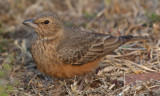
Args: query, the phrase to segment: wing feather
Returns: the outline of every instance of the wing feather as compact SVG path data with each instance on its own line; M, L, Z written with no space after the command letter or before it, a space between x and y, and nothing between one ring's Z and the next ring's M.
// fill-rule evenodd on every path
M121 45L125 43L126 40L125 40L122 38L110 36L105 34L93 33L87 33L81 38L77 37L71 38L63 42L58 46L57 50L58 56L59 54L59 59L60 59L64 62L68 64L84 64L86 63L94 60L104 56L105 55L117 48ZM78 41L76 41L76 38L78 38ZM73 42L75 43L72 43Z

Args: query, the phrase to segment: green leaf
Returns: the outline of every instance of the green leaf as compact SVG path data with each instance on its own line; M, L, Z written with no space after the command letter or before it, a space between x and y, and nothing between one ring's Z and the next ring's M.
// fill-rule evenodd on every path
M13 85L7 85L6 88L8 90L13 90L14 89Z
M4 70L0 70L0 77L4 77L6 73Z
M7 64L3 64L3 68L7 70L11 70L11 66L10 65L6 63Z
M0 92L4 91L4 86L0 86ZM0 94L0 96L1 96L1 95Z
M111 0L104 0L105 4L108 5L111 3Z
M4 91L2 92L0 92L0 96L9 96L9 94Z

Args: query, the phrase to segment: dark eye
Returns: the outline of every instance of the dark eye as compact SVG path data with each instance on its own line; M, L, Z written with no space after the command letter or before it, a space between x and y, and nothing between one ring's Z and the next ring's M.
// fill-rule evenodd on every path
M44 23L44 24L48 24L50 21L49 20L45 20Z

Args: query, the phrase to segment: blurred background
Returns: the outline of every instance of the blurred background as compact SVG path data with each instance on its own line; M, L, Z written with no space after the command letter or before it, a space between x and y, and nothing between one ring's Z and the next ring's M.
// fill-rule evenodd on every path
M156 80L160 80L160 74L158 73L160 68L160 4L160 0L0 0L0 96L9 96L7 95L16 96L38 96L36 95L45 96L52 96L54 93L54 96L75 95L87 96L88 95L102 95L106 95L110 96L115 95L121 96L123 95L128 96L132 95L149 96L158 96L160 89L160 83ZM52 11L58 14L65 22L66 26L72 26L79 27L83 30L93 31L102 33L109 34L116 36L124 35L143 36L148 37L148 42L142 42L125 45L121 47L114 51L113 55L107 57L103 60L101 69L98 73L94 73L86 79L82 87L82 90L77 90L77 86L79 86L79 82L77 79L61 80L54 78L50 80L46 79L36 68L31 56L30 51L30 46L33 41L36 37L34 30L21 24L22 22L27 19L31 18L40 13L45 11ZM143 77L150 77L154 76L152 81L148 81L148 79L142 79L142 81L132 85L133 86L125 84L123 79L120 78L124 76L124 74L131 74L137 78L141 77L141 75L134 75L137 74L148 74ZM124 79L128 82L134 82L134 80ZM149 74L152 72L156 72L156 74Z

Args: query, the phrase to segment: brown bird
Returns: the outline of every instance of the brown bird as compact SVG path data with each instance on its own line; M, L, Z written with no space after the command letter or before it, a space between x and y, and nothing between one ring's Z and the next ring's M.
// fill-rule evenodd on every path
M44 73L52 77L65 78L73 78L71 77L82 75L91 72L98 67L98 63L103 57L123 44L129 41L140 40L144 40L144 38L138 37L134 37L130 35L117 37L99 33L93 33L85 31L75 28L67 28L64 24L63 22L55 13L51 12L46 12L39 15L38 15L32 19L29 19L23 22L23 24L27 25L35 29L35 30L38 35L38 37L32 45L31 49L31 53L36 64L38 69L43 73Z

